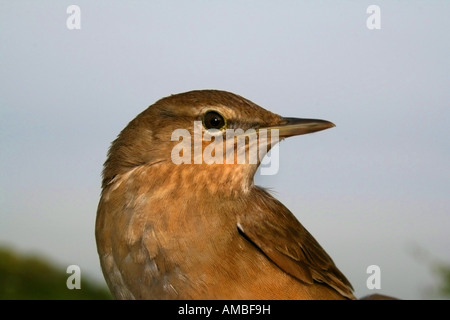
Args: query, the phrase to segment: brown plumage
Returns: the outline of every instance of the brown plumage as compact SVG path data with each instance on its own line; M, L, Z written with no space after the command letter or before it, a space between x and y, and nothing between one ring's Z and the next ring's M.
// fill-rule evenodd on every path
M171 139L173 130L186 129L194 137L194 121L201 121L203 134L209 126L219 125L220 135L225 136L225 129L254 129L259 140L272 147L269 139L263 141L260 134L262 128L279 129L280 139L330 128L335 125L327 121L320 120L285 118L270 112L239 96L228 92L213 90L202 90L174 95L161 99L133 119L112 144L103 171L102 193L97 213L96 230L97 245L104 276L111 291L116 299L354 299L352 286L320 245L287 208L263 189L254 185L253 178L259 164L244 163L194 163L194 144L191 149L190 163L175 164L171 157L172 150L181 141ZM201 145L202 151L212 142L203 140ZM250 148L248 138L245 150ZM227 149L224 142L224 160Z

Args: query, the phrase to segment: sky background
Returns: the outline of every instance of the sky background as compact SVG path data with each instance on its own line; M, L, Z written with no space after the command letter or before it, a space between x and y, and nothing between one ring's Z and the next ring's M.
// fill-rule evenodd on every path
M65 267L71 264L79 265L83 274L103 282L95 245L94 226L100 191L102 165L111 142L130 120L158 99L171 94L197 89L221 89L239 94L267 109L284 116L327 119L335 123L336 128L314 134L290 138L280 144L280 171L274 176L256 176L255 183L269 188L298 218L326 250L353 285L357 296L373 293L383 293L406 299L422 299L437 282L431 268L435 261L450 263L450 147L450 38L449 1L85 1L8 1L0 0L0 242L24 252L42 254ZM68 30L66 7L75 3L81 8L81 30ZM366 8L373 3L381 8L381 30L368 30ZM366 268L377 264L381 270L381 290L368 290Z

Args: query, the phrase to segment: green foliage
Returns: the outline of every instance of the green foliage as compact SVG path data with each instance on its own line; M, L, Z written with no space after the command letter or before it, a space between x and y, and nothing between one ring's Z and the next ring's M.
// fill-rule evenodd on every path
M54 265L40 257L34 256L21 256L11 250L0 247L0 300L37 300L89 300L93 299L98 300L111 299L111 295L106 287L90 281L82 272L81 277L81 289L75 289L71 290L67 288L66 282L70 274L66 273L66 269Z
M435 267L436 273L440 279L438 289L439 294L444 297L449 298L450 298L450 266L441 263L436 266L438 267Z

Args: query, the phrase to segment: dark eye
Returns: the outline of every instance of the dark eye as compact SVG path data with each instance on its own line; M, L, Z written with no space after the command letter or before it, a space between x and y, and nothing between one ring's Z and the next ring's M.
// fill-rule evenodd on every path
M222 129L226 124L226 122L222 115L214 111L209 111L204 115L203 120L204 127L207 129Z

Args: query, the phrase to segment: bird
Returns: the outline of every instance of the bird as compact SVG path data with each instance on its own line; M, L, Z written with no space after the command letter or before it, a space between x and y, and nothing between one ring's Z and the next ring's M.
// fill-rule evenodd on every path
M197 300L261 300L355 300L353 287L329 255L286 206L279 201L266 189L255 185L254 176L265 154L280 141L286 138L333 128L334 124L327 120L283 117L265 109L244 97L227 91L207 89L174 94L160 99L136 116L119 134L111 144L102 171L102 188L95 224L95 233L97 249L104 277L114 299ZM250 162L250 153L258 143L263 154ZM248 151L243 161L237 161L237 153ZM229 131L237 134L227 140Z

